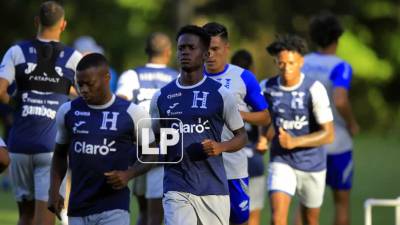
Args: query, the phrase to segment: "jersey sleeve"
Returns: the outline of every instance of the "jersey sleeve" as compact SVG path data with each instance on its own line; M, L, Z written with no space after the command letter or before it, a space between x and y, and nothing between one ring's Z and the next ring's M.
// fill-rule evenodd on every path
M66 102L61 106L57 112L56 117L56 125L57 129L56 142L58 144L68 144L70 141L70 136L67 129L66 130L65 121L65 117L66 113L70 110L71 106L71 104L70 102Z
M345 62L341 62L343 63L338 64L332 71L330 78L333 84L333 87L341 87L347 89L349 91L352 78L352 70L351 65Z
M151 143L155 141L155 138L154 133L151 126L152 125L149 113L142 107L139 106L133 103L132 102L128 109L128 112L132 119L134 124L135 133L137 138L136 142L140 145L142 144L142 138L143 132L149 131L149 142ZM147 128L147 130L143 129Z
M6 147L6 145L3 139L1 137L0 139L0 147Z
M82 54L75 50L72 54L68 61L67 60L66 67L76 72L76 69L79 62L82 58L83 57Z
M151 100L150 107L150 111L152 119L153 118L160 118L160 116L159 109L157 104L159 96L161 95L161 91L157 91L153 96ZM160 128L159 120L153 120L152 123L152 127L154 132L157 134Z
M133 70L128 70L121 74L121 75L118 81L117 86L116 95L125 96L130 102L133 98L133 91L139 89L140 87L139 81L138 78L138 74Z
M223 109L223 116L225 123L229 130L234 131L243 127L244 123L242 118L239 112L239 110L235 99L231 92L227 91L229 90L222 86L219 90L220 93L223 99L224 108Z
M319 124L323 124L328 122L333 121L333 116L329 100L326 89L325 88L319 81L317 81L311 86L310 90L314 115L316 119Z
M8 50L4 56L1 63L0 68L0 77L7 80L10 85L15 79L15 66L17 65L25 62L25 58L23 54L22 49L17 45L15 45L8 49Z
M250 71L246 70L245 69L241 75L241 77L245 84L246 88L246 94L244 100L244 102L250 106L251 106L254 111L262 111L268 108L267 102L265 100L262 94L261 89L254 75Z

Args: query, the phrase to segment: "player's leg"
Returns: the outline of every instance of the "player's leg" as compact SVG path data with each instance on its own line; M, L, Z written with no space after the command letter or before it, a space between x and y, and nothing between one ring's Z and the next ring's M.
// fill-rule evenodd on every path
M271 225L286 225L287 221L289 208L292 196L295 194L297 184L297 180L296 175L294 169L286 164L274 162L269 164L269 168L268 187L269 195L271 210Z
M170 191L164 194L163 200L164 216L164 221L165 225L198 225L198 217L195 210L193 206L190 202L190 194L188 193L177 192L173 191Z
M152 213L149 215L147 225L161 225L163 220L163 216L164 214L162 205L163 187L164 168L161 166L151 169L146 175L146 191L147 207L147 211Z
M265 175L261 175L263 176L252 177L250 178L249 183L250 206L250 213L248 225L259 225L260 223L261 215L261 211L264 207L265 196L266 192L266 179Z
M14 194L17 202L19 215L18 225L32 225L35 211L34 191L33 170L32 159L31 155L10 153L11 164L10 165L10 173Z
M55 225L55 215L47 209L48 192L50 185L50 173L52 157L53 153L42 153L33 155L33 166L35 193L35 208L34 225Z
M327 185L331 187L333 195L335 210L334 225L350 225L350 192L352 185L353 172L353 168L352 151L347 151L340 154L328 155L327 168Z
M145 178L146 174L141 176L137 177L133 180L132 187L132 191L137 201L138 206L139 210L139 214L137 218L136 225L147 225L147 220L148 216L147 211L147 201L145 197L145 186L146 182Z
M230 225L243 225L247 224L249 217L250 209L249 205L250 201L248 191L249 177L244 178L228 180L229 193L230 199Z
M298 183L296 191L299 197L300 205L301 216L303 224L308 225L319 225L320 208L323 202L324 191L325 187L326 174L326 170L315 172L307 172L303 171L295 170Z

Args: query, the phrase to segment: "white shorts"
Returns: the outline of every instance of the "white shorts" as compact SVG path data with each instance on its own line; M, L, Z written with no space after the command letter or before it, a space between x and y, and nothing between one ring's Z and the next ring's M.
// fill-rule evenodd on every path
M164 221L165 225L229 225L230 208L229 195L217 195L197 196L189 193L170 191L165 194L163 199L164 217Z
M308 208L318 208L322 205L325 186L326 170L321 171L317 172L307 172L294 169L288 165L283 163L273 162L269 164L268 189L270 193L275 191L282 192L286 193L292 196L296 193L300 200L301 204Z
M263 175L262 176L252 177L250 177L249 182L249 186L250 206L250 211L252 211L258 209L263 209L264 207L265 198L266 194L266 177L267 176Z
M12 180L15 198L19 202L26 200L30 201L33 200L48 201L48 192L50 185L50 172L53 153L26 154L14 153L10 153L11 164L10 169L11 180ZM60 188L60 194L65 197L65 178Z
M154 168L147 172L146 177L146 193L145 195L146 199L159 199L163 197L163 185L164 171L164 167L162 166L158 166Z
M130 223L130 216L128 211L119 209L114 209L116 210L111 210L102 212L100 213L82 217L68 217L68 224L71 225L94 225L92 224L101 225L129 225Z

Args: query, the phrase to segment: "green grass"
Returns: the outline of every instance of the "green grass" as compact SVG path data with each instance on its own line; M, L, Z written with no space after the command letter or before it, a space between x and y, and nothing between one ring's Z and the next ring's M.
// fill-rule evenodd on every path
M360 225L364 224L363 215L363 203L368 198L395 198L400 196L400 175L399 152L400 140L396 137L378 137L374 135L363 135L356 138L354 155L355 159L355 168L354 187L352 193L352 225ZM16 204L13 199L11 193L5 193L0 191L0 225L15 225L17 220L18 214ZM373 208L373 225L390 225L394 224L394 208ZM321 212L321 225L330 225L332 220L333 212L331 193L327 188L325 195L325 200ZM268 224L270 217L269 207L266 207L262 213L262 224ZM132 209L131 213L132 221L136 221L137 209L135 202L132 202ZM296 204L292 202L292 207ZM289 220L292 221L292 215Z

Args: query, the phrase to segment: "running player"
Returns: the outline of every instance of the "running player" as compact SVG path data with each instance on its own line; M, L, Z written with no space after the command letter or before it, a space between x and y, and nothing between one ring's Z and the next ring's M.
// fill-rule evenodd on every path
M179 163L165 165L163 206L164 206L165 225L229 225L229 191L221 153L237 151L245 145L247 138L237 105L232 95L219 83L203 75L204 63L208 56L208 49L210 42L210 36L200 27L189 25L180 29L177 38L177 57L180 64L180 76L157 92L153 98L151 104L152 118L179 118L183 123L166 122L158 125L179 129L183 136L177 145L168 148L167 155L167 161L183 157ZM235 135L230 139L223 140L222 134L225 129L230 130ZM180 146L183 146L183 155L180 154Z
M67 167L71 168L71 190L68 209L69 225L85 225L89 224L106 225L129 225L129 190L126 185L130 179L145 172L150 169L150 165L137 162L129 169L127 168L136 160L134 142L141 144L141 129L146 128L151 129L151 123L137 123L141 118L149 118L149 114L140 107L112 94L109 84L110 80L109 66L105 57L97 52L84 56L77 66L77 86L81 97L62 105L57 114L57 124L58 130L51 170L51 184L49 192L49 209L60 218L60 211L63 206L64 200L59 194L60 184L66 173ZM149 138L150 142L154 142L154 135L151 131ZM136 141L136 134L139 138Z
M271 144L268 185L272 213L271 224L276 225L286 225L289 207L292 196L296 193L300 200L302 218L305 224L319 225L320 206L322 205L325 185L326 165L326 153L323 145L333 142L334 137L333 118L326 89L321 83L301 73L301 69L304 61L303 56L306 50L306 44L300 37L293 35L285 35L279 37L267 47L267 51L274 58L280 74L266 81L264 95L269 105L274 128L276 132Z
M255 77L250 71L228 63L229 50L228 33L226 28L218 23L212 22L202 26L211 37L211 41L209 50L210 55L205 65L206 69L205 74L209 77L220 82L229 90L233 93L236 98L236 102L242 115L243 119L247 122L258 125L267 125L269 121L269 116L267 112L267 105L263 97L258 83ZM248 174L247 157L245 151L237 151L237 152L223 154L225 167L228 179L229 188L230 194L231 212L230 220L232 224L246 224L249 218L249 204L248 185L249 181ZM225 131L223 139L228 139L232 137L232 133ZM254 112L250 112L250 108L247 106L250 106Z
M116 92L117 95L144 107L149 111L150 103L151 99L155 92L176 78L178 74L177 71L167 67L171 57L172 51L170 38L165 33L155 32L147 38L145 51L148 57L148 63L144 66L128 70L122 74L118 82L118 88ZM133 192L138 201L140 214L138 218L137 225L161 225L163 218L162 198L163 194L163 166L157 166L144 175L134 179ZM151 217L149 213L151 211Z
M8 143L11 161L10 170L16 199L18 204L19 214L19 224L37 224L46 225L55 223L54 215L47 210L47 206L50 172L50 166L56 131L55 119L58 108L68 100L68 96L73 85L76 66L81 57L80 53L60 43L60 36L67 24L64 18L64 9L57 2L49 1L41 4L38 14L34 19L38 29L36 40L22 42L11 47L4 56L0 69L0 102L9 103L12 99L16 104L14 119L14 124L10 132ZM12 98L7 93L7 87L15 81L17 86L16 95Z
M358 124L353 114L349 96L350 85L352 77L352 68L348 63L336 56L336 52L339 39L343 32L343 28L338 20L333 14L327 13L322 13L312 18L310 25L310 35L312 40L318 47L318 51L305 56L305 63L302 71L308 76L318 80L324 85L327 90L330 100L333 104L332 110L334 115L335 139L333 143L326 146L328 152L326 184L333 190L333 196L335 207L334 225L350 225L350 191L352 186L353 166L352 148L353 150L352 137L360 131Z

